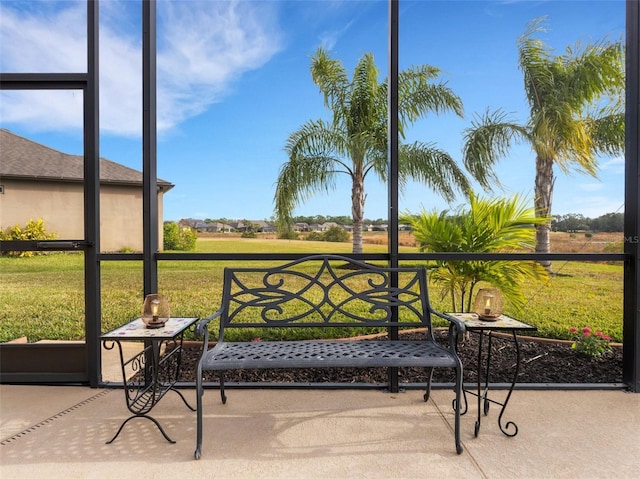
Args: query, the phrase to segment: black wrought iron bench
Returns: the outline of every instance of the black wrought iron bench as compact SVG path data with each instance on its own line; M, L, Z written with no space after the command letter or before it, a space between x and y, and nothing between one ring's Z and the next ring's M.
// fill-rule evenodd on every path
M197 440L195 458L199 459L202 454L204 371L219 371L221 402L226 403L224 370L253 369L359 367L425 367L430 371L424 401L429 400L433 367L453 368L455 372L455 398L453 402L455 417L455 444L458 455L462 452L460 437L460 413L462 389L462 364L456 352L456 340L466 330L462 321L432 310L428 298L425 268L382 268L335 255L313 255L274 268L225 268L221 308L197 324L195 333L204 338L203 353L197 367ZM361 341L324 340L263 340L235 342L225 340L225 332L231 328L352 328L427 327L423 340L382 339ZM433 338L431 314L449 321L448 348L438 344ZM219 335L216 345L209 347L209 323L219 319Z

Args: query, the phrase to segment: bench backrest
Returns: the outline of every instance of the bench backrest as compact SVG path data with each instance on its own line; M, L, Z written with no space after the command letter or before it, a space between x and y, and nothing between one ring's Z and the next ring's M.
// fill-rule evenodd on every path
M225 328L299 327L427 327L431 336L431 321L425 268L387 268L375 266L340 256L332 255L314 255L297 260L281 266L269 268L225 268L222 304L223 311L220 320L220 338Z

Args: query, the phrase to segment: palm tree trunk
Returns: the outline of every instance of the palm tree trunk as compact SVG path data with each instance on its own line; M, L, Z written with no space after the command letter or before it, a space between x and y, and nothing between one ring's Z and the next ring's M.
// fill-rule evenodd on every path
M544 217L551 218L551 212L553 188L554 184L553 167L553 160L548 158L537 156L536 161L535 196L535 213L537 217ZM536 227L536 253L551 253L550 241L551 219L547 223ZM547 260L540 260L539 262L551 275L552 271L551 261Z
M364 177L361 171L357 169L353 177L352 194L352 210L353 228L352 251L355 254L359 254L363 252L363 240L362 236L363 230L364 208L365 203L364 184Z

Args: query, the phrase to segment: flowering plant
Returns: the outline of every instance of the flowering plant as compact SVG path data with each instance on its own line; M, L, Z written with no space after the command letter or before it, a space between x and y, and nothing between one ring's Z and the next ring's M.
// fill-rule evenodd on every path
M574 327L571 327L569 331L575 338L572 348L578 352L593 357L600 357L607 351L611 350L610 342L612 338L599 331L593 332L590 327L585 326L581 331Z

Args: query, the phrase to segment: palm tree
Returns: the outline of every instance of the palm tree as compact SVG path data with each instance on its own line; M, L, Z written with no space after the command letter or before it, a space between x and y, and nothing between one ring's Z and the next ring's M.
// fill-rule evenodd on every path
M333 121L311 120L289 136L285 148L289 159L280 169L275 195L275 214L281 231L286 231L291 225L293 208L315 193L334 191L338 175L347 174L351 181L351 210L353 221L353 253L362 253L362 231L366 196L364 182L371 172L386 182L388 171L387 138L387 81L378 82L379 73L372 54L366 54L359 60L350 82L343 64L320 48L312 58L311 71L312 79L323 95L325 104L333 113ZM399 74L399 102L398 113L399 133L403 137L404 128L429 112L439 113L451 111L462 117L462 101L443 83L431 83L439 74L439 69L429 66L411 67ZM409 178L424 182L449 201L453 200L457 190L467 192L470 186L466 176L450 155L431 144L416 142L410 145L404 144L399 147L399 182L401 187Z
M525 124L509 122L501 111L489 112L473 122L472 127L465 132L464 163L476 177L482 177L497 183L497 178L484 168L493 168L496 161L507 153L514 141L528 142L536 156L535 200L536 215L551 218L552 198L554 183L554 164L567 174L573 169L597 176L597 154L614 155L624 150L624 50L621 42L600 41L575 50L569 47L564 55L552 57L550 48L533 35L542 31L542 18L531 22L518 43L520 68L523 73L525 91L529 106L529 121ZM550 221L537 227L535 252L550 253ZM544 266L551 272L550 261L543 261ZM486 188L489 183L480 183Z
M422 211L420 215L401 214L400 223L410 225L421 252L461 252L507 253L533 249L535 244L535 226L544 223L547 219L535 215L533 208L527 207L518 195L507 199L483 199L470 192L469 197L469 208L450 214L447 210L440 213ZM430 279L442 286L441 298L451 297L452 311L470 311L474 288L481 282L487 282L500 290L514 308L520 308L526 301L523 290L526 280L545 278L546 270L539 264L532 261L492 260L488 261L470 260L458 261L438 260L430 272Z

